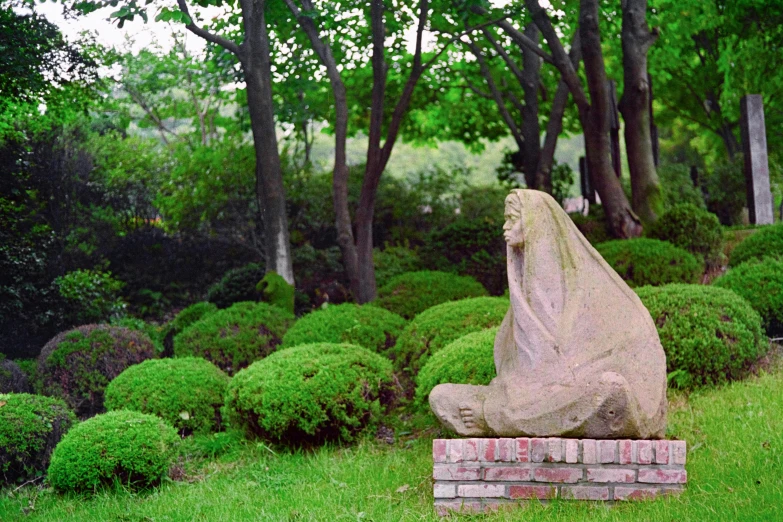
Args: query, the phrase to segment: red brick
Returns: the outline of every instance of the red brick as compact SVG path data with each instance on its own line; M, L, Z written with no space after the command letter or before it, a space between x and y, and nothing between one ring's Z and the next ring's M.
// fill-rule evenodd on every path
M530 440L529 438L516 438L517 452L517 462L530 462L530 456L529 452Z
M598 456L596 442L598 441L591 439L583 439L582 442L582 462L585 464L594 464L598 463Z
M619 464L629 464L633 463L633 456L632 454L633 444L631 440L618 440L618 446Z
M481 468L478 466L465 466L458 464L435 464L433 470L433 479L438 480L465 481L474 480L480 480L481 476Z
M547 461L556 463L562 461L562 448L563 444L562 439L556 438L549 438L548 442Z
M537 463L543 462L546 458L547 446L547 440L542 438L532 438L530 442L531 461Z
M643 483L668 484L683 484L687 482L687 473L685 470L669 469L640 469L638 472L638 482Z
M482 511L481 502L477 501L449 500L436 500L435 505L436 513L440 516L447 516L454 512L459 513L479 513Z
M491 481L527 481L531 480L531 469L527 468L512 466L500 466L496 467L488 467L484 468L484 480Z
M669 464L669 440L654 440L655 456L655 464Z
M434 498L456 498L456 485L452 484L441 484L437 483L434 485L433 492Z
M593 486L561 486L561 498L567 499L582 500L604 501L609 500L609 487Z
M447 441L444 439L434 439L433 442L433 461L436 463L443 463L447 462Z
M576 439L565 439L565 462L573 464L578 462L579 441Z
M499 498L505 496L505 485L497 484L460 484L457 488L457 496L465 498Z
M480 447L481 448L479 457L481 462L495 462L496 460L497 439L482 439Z
M447 445L448 461L454 463L462 461L462 451L463 439L449 439Z
M534 480L538 482L565 483L574 483L578 481L582 478L582 469L578 468L571 468L560 467L556 468L536 468L534 471Z
M498 440L498 460L504 462L514 462L516 455L515 444L515 440L510 438L502 438Z
M603 464L610 464L615 462L615 451L618 443L614 440L599 440L598 443L599 462Z
M480 439L472 438L463 441L462 456L463 462L475 462L479 461Z
M637 447L636 456L637 454L637 464L651 464L653 460L652 442L648 440L639 440L633 442Z
M586 471L588 482L595 482L606 483L610 482L625 483L631 483L635 482L635 470L631 469L609 468L591 468Z
M556 497L557 493L557 488L552 486L515 485L509 486L509 498L514 499L528 499L532 498L541 499L551 499Z
M614 500L637 500L654 498L660 495L676 494L682 491L677 489L669 488L647 487L648 488L640 487L618 486L614 488Z
M671 442L671 463L677 465L686 465L686 441L676 440Z

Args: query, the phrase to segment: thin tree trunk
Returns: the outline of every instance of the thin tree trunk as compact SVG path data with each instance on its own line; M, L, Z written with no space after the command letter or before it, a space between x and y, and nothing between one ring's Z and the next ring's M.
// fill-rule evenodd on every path
M541 142L540 138L541 132L539 119L538 91L540 80L541 58L529 48L523 46L522 50L523 58L523 65L522 74L523 78L522 87L524 95L524 106L522 112L521 132L523 139L522 155L523 159L523 171L527 186L533 189L546 190L543 184L543 180L539 180L537 175L541 152ZM524 35L538 46L540 31L533 21L524 30ZM551 193L551 186L548 192Z
M655 166L651 133L651 127L649 107L650 101L650 92L647 69L647 53L657 36L649 31L646 21L647 0L623 0L622 45L623 53L624 89L619 105L625 124L624 131L632 191L632 208L645 225L654 222L663 210L661 189Z

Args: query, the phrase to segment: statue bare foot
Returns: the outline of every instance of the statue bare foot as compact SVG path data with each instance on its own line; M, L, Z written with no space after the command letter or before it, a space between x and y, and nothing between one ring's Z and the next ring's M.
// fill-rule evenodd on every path
M465 436L487 436L492 434L485 421L483 411L483 397L487 387L481 386L450 384L442 384L435 387L430 395L430 404L434 413L448 427L460 435Z

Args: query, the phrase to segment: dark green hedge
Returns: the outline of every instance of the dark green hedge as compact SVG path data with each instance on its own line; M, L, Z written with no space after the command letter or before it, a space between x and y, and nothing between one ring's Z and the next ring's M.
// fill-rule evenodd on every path
M487 296L487 290L473 278L439 271L420 271L406 273L392 278L390 282L378 290L378 295L373 304L391 311L407 319L411 319L425 310L441 303L472 297Z
M704 270L703 262L688 252L667 242L654 239L642 238L637 239L615 240L599 244L595 248L608 263L630 287L639 287L647 285L657 286L673 283L696 283Z
M760 260L754 259L749 260L729 270L726 274L714 281L714 285L734 292L746 299L755 310L761 315L767 334L771 337L778 337L783 335L783 258L765 258Z

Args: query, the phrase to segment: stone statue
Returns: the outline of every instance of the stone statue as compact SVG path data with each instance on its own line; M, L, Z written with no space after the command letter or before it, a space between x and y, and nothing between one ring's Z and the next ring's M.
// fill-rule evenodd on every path
M531 190L515 190L506 198L504 234L507 244L507 266L511 305L495 339L494 354L497 377L487 386L444 384L436 386L430 394L430 407L443 424L463 436L510 436L605 438L663 438L666 424L666 360L657 332L649 313L636 295L593 248L554 199L545 193Z

